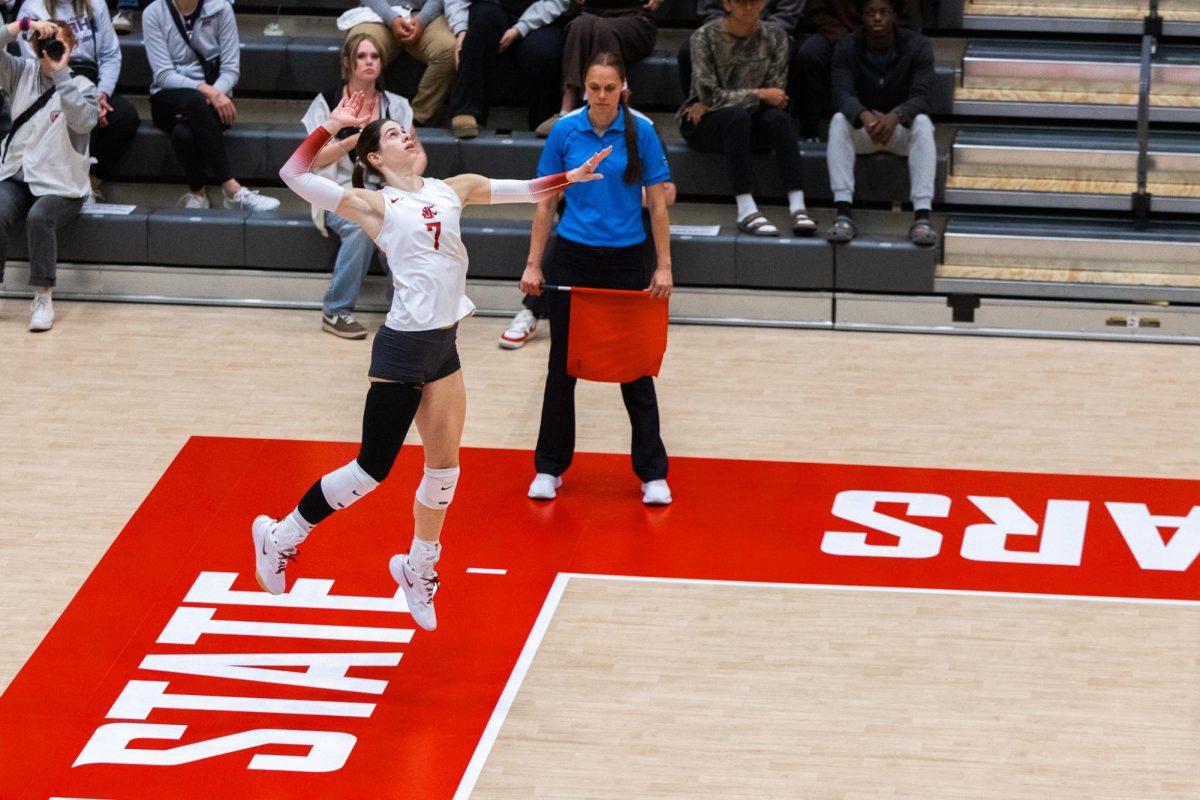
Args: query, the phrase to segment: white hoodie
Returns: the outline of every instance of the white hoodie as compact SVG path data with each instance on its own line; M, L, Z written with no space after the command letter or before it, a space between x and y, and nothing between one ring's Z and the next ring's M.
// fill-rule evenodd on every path
M0 90L8 94L11 117L14 121L52 85L56 90L50 101L17 131L0 163L0 180L13 179L26 183L34 196L55 195L74 198L85 197L90 190L89 169L91 161L89 150L90 133L98 121L98 94L94 84L80 76L72 76L66 67L48 77L42 72L40 60L13 57L2 50L14 38L4 26L0 31ZM0 153L4 143L0 138Z

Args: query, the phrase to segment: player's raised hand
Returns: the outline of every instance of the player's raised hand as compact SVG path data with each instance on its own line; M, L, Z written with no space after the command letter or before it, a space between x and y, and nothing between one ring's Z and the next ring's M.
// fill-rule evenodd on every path
M330 114L330 119L336 121L342 127L350 127L361 128L370 122L370 111L365 109L365 94L361 91L357 91L352 94L343 97L341 101Z
M597 152L580 166L565 173L569 182L575 183L603 179L603 174L594 172L598 166L612 151L612 147L610 146L602 150Z

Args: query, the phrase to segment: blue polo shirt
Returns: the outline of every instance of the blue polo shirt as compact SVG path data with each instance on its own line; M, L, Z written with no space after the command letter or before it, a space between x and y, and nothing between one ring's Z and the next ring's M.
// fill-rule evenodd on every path
M605 176L603 180L571 185L565 190L566 208L557 226L557 234L580 244L607 247L626 247L643 242L646 237L641 215L642 187L670 181L670 172L664 151L651 122L635 112L638 149L642 164L642 180L628 185L623 179L627 163L624 106L619 112L614 123L598 138L588 120L586 105L559 120L553 127L542 153L538 168L538 177L560 173L579 166L598 151L610 145L614 148L596 171Z

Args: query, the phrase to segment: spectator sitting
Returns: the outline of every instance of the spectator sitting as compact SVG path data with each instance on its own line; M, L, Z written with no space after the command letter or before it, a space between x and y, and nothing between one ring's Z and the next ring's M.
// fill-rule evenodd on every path
M830 117L834 111L831 87L831 63L835 46L845 35L861 29L861 17L857 0L808 0L805 8L807 25L816 30L818 34L807 37L796 51L794 62L795 87L793 109L799 123L801 138L810 142L817 139L819 121ZM899 11L899 24L907 26L910 21L904 11Z
M938 238L930 222L937 156L933 125L928 115L934 82L934 57L931 42L921 35L896 26L901 0L858 0L865 27L839 41L833 57L833 91L839 112L831 120L827 153L828 166L837 212L836 220L825 236L832 242L849 242L857 233L851 214L856 153L888 152L907 157L915 219L908 233L912 243L931 247Z
M455 40L443 12L443 0L406 0L400 5L411 9L411 13L398 13L388 0L362 0L362 5L375 13L383 22L366 22L355 25L349 30L347 38L364 32L374 39L382 58L382 63L385 68L403 51L427 65L411 103L415 125L428 125L434 122L445 106L455 73Z
M451 128L457 138L472 138L478 135L480 123L486 123L497 58L499 54L510 54L526 81L525 93L529 101L529 129L553 112L559 100L561 88L558 79L562 71L562 59L565 34L563 25L557 22L570 5L568 0L446 0L446 15L457 42L456 59L458 74L450 96Z
M122 62L121 50L111 23L107 6L102 0L27 0L19 9L18 19L25 17L45 20L54 18L71 28L76 37L69 66L73 74L83 76L95 84L98 91L99 122L92 132L90 150L95 161L90 170L91 189L86 202L103 202L101 187L110 174L114 165L124 154L132 143L140 122L136 109L123 97L114 93ZM32 42L21 39L21 50L26 57L37 58Z
M724 152L737 205L737 226L740 231L757 236L777 236L780 232L759 210L752 194L753 176L751 158L751 147L767 145L773 147L787 193L793 233L808 236L816 231L815 222L807 215L803 191L803 176L797 138L786 110L788 98L784 88L787 77L787 40L783 29L760 21L767 0L723 0L727 16L706 23L691 36L692 83L690 95L678 112L680 131L690 147L703 152Z
M7 96L14 123L0 148L0 280L6 259L9 228L24 218L27 236L30 268L29 284L34 287L29 331L48 331L54 324L52 295L57 269L57 231L77 217L90 188L88 177L90 135L98 117L98 97L95 85L82 76L71 76L68 65L76 38L69 27L61 22L24 19L7 24L0 32L0 88ZM13 57L2 49L22 32L30 32L36 41L37 60Z
M228 0L156 0L146 9L143 20L144 43L153 78L149 93L153 124L170 135L173 148L187 175L190 190L179 201L184 208L208 208L210 204L205 189L207 170L214 172L222 185L225 208L270 212L279 206L279 201L242 186L232 175L222 132L232 125L238 112L230 96L240 76L240 42L233 9Z
M381 78L382 64L380 54L373 38L360 32L347 38L342 48L341 65L342 84L314 98L302 121L309 134L329 120L331 111L345 98L361 91L365 97L364 110L370 111L370 120L392 119L411 132L413 112L406 99L383 89ZM322 328L333 335L350 339L367 338L367 330L356 321L352 313L362 281L368 270L376 248L371 238L361 227L330 211L324 211L313 205L311 218L325 237L330 229L341 239L330 284L323 300ZM345 187L351 186L360 128L343 128L318 152L311 170ZM424 173L425 161L418 161L414 168L417 174Z
M617 53L627 69L653 52L657 36L657 27L651 13L661 4L663 0L574 0L578 13L567 23L563 57L561 110L542 122L536 129L537 136L546 137L553 126L563 115L579 107L583 101L584 90L583 86L584 76L593 55L599 52Z
M763 22L777 26L787 33L790 53L795 53L795 35L805 8L805 0L768 0L761 14ZM690 38L679 48L677 59L682 91L685 97L691 93L691 43ZM726 13L722 0L697 0L696 13L705 22L724 19ZM795 98L800 94L794 87L797 79L793 69L789 69L787 92L789 96ZM789 56L789 64L793 64L795 60Z

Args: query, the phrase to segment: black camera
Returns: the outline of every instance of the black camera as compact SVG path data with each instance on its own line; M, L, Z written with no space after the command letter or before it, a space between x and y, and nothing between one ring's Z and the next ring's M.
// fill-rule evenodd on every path
M52 61L56 62L62 59L65 52L65 46L63 42L56 37L45 39L39 38L34 40L34 49L36 54L40 57L44 54Z

